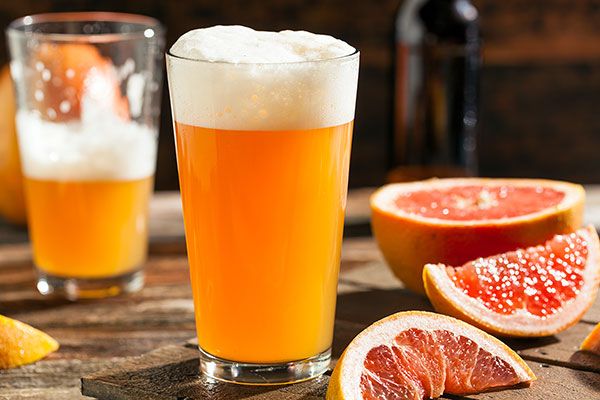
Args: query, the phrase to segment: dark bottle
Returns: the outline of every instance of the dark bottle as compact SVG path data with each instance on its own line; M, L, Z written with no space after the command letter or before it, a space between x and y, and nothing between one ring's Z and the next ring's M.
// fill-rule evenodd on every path
M391 170L388 177L390 181L405 181L435 177L468 176L477 174L477 154L478 98L481 44L477 9L467 0L406 0L398 12L396 27L396 59L394 129L392 141Z

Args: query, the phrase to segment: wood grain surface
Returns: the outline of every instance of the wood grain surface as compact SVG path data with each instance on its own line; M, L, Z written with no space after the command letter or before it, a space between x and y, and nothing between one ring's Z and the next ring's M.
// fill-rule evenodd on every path
M196 352L186 343L195 337L193 309L177 193L157 195L152 205L151 252L146 268L147 286L137 294L108 299L73 303L58 299L43 298L35 289L31 255L27 245L14 237L0 245L0 313L22 320L48 332L62 344L60 350L35 364L0 372L0 399L74 399L85 398L81 393L81 379L84 375L84 393L104 399L237 399L323 399L329 376L297 385L265 388L252 388L207 381L198 375ZM371 323L392 313L404 310L432 310L427 298L417 296L406 290L391 274L384 263L373 239L369 237L350 237L344 240L333 351L334 358L338 357L354 336ZM506 342L521 354L539 378L531 388L481 394L468 398L485 400L508 399L596 399L600 391L600 358L576 351L579 344L600 318L600 304L598 301L579 324L559 335L535 340L513 340ZM362 222L369 214L365 203L370 191L351 193L349 220Z

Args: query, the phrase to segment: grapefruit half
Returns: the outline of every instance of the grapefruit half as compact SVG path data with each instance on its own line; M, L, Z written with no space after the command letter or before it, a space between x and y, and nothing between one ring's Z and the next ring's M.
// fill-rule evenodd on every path
M517 354L497 339L474 327L453 318L433 313L413 311L398 313L376 322L358 335L349 345L339 360L332 375L327 393L327 400L416 399L440 397L443 393L464 395L522 384L528 384L536 379L532 371Z
M551 335L564 330L576 323L593 303L597 294L600 280L600 247L597 232L590 226L569 234L556 235L550 240L540 245L471 261L459 267L451 267L441 264L429 264L424 267L423 278L428 297L437 311L462 319L490 333L507 336L534 337Z
M460 265L470 260L537 244L549 239L556 234L571 232L581 227L585 194L582 186L565 182L545 180L513 179L460 178L456 179L436 179L417 182L386 185L373 194L370 200L373 233L386 260L393 272L408 288L423 294L422 267L427 263L441 263L451 265Z

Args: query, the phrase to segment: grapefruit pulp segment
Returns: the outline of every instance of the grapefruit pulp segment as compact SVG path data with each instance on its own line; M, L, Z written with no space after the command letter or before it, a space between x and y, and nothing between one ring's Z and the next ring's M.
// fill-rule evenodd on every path
M453 394L472 394L487 390L508 387L520 384L528 384L536 378L519 356L501 342L476 328L450 317L426 312L401 312L374 323L357 336L348 347L338 362L331 379L326 399L364 400L377 399L421 399L439 397L444 393Z
M544 243L534 246L467 262L463 266L452 267L441 264L429 264L425 266L423 277L427 294L437 311L446 313L474 324L491 333L510 336L543 336L557 333L577 322L593 302L597 294L600 275L599 245L598 235L592 226L567 234L557 235Z

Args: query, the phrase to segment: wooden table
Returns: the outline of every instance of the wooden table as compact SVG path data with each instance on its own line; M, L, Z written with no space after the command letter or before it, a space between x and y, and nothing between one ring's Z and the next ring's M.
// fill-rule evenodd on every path
M156 196L152 203L150 257L146 267L147 278L145 289L133 295L102 300L71 303L63 300L42 298L35 290L31 254L23 232L0 227L0 313L22 320L46 331L61 343L61 349L44 360L32 365L0 372L0 399L72 399L83 398L80 391L80 377L108 368L115 370L132 362L127 357L138 356L167 345L179 346L194 337L194 320L179 201L177 194L167 193ZM428 300L408 292L387 270L372 238L368 237L346 237L343 248L334 348L334 357L338 357L343 349L354 336L373 321L400 310L432 310ZM518 350L540 379L530 388L470 396L469 399L600 399L600 358L576 351L580 342L600 319L600 302L594 306L576 326L556 336L533 340L512 340L507 343ZM306 383L277 389L251 388L222 384L206 389L206 395L216 399L250 398L255 399L320 399L324 396L328 376ZM350 197L347 233L352 236L368 231L367 189L353 192ZM600 190L593 188L588 193L588 221L600 223ZM148 382L148 394L136 398L185 398L160 395L165 382ZM161 356L169 359L172 347L166 347Z

